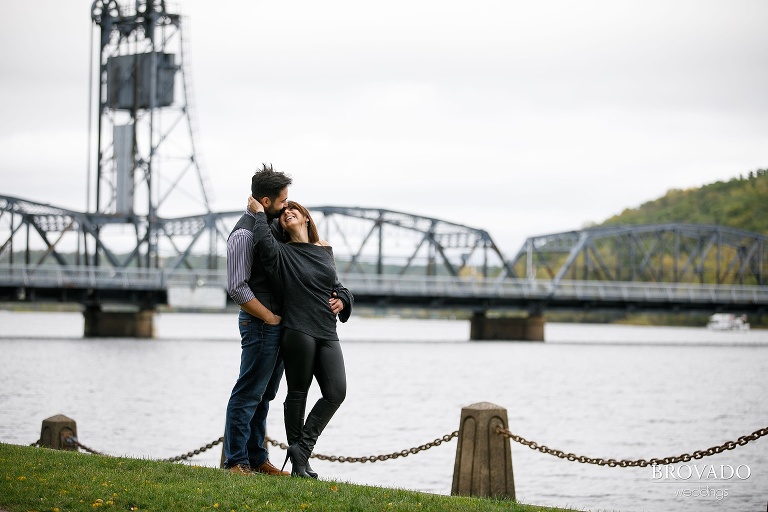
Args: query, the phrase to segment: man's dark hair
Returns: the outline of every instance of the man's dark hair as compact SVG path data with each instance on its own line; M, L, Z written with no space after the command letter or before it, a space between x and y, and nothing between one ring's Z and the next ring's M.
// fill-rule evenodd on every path
M283 189L284 189L292 184L292 178L284 173L274 170L271 164L262 164L262 168L256 171L252 179L251 192L253 197L257 200L267 196L272 201L279 196Z

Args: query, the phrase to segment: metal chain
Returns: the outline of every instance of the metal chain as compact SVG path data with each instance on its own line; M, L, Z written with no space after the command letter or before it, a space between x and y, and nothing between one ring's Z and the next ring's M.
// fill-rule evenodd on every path
M166 462L176 462L188 459L194 456L204 452L210 449L219 444L223 443L224 438L223 436L218 439L207 444L202 446L198 449L188 452L185 454L174 457L160 460Z
M225 438L221 437L220 438L199 448L178 456L158 460L161 462L176 462L187 459L204 452L223 442ZM97 451L81 443L74 437L71 436L65 439L65 442L73 444L79 448L89 453L102 456L111 457L111 455ZM31 444L30 446L40 446L40 441Z
M623 460L594 458L567 453L528 440L498 426L496 433L532 449L564 459L603 466L616 467L643 467L660 464L666 465L681 462L688 462L693 459L699 459L743 446L764 436L768 436L768 427L757 430L751 434L739 437L736 441L729 441L717 446L704 450L698 450L693 453L670 457L632 460ZM334 462L362 463L384 461L419 453L447 442L458 436L460 431L456 430L433 441L413 448L387 454L358 457L327 455L315 453L311 454L312 458ZM225 438L220 438L185 454L160 460L164 462L176 462L187 459L204 452L223 442ZM89 453L109 457L110 455L94 450L81 443L75 437L71 436L64 440ZM273 446L288 450L288 445L265 436L265 441ZM29 445L32 446L41 446L41 439Z
M508 430L498 427L497 433L532 449L564 459L603 466L616 467L645 467L649 465L666 465L681 462L688 462L693 459L699 459L729 450L733 450L737 446L743 446L764 436L768 435L768 427L757 430L751 434L739 437L737 441L729 441L721 445L704 450L698 450L690 454L684 454L672 457L630 460L622 460L595 458L580 456L547 447L514 434Z
M219 439L202 446L199 448L178 456L158 460L161 462L176 462L188 459L194 456L204 452L223 442L224 438L220 437ZM97 451L96 451L84 445L73 438L70 439L74 439L74 444L85 451L93 454L105 456L111 456Z
M76 437L72 437L70 436L64 440L68 443L72 442L76 446L81 449L89 453L93 454L107 457L111 457L110 455L94 450L84 445L78 441Z
M82 444L78 441L76 437L72 436L69 436L63 439L66 444L72 444L79 448L80 448L87 452L98 455L105 456L109 456L109 455L93 450ZM42 443L42 438L28 445L31 447L45 447Z
M325 460L335 462L359 462L363 463L389 460L418 453L449 441L458 436L458 430L436 439L432 442L398 452L381 455L374 455L363 457L332 456L314 453L310 456L321 460ZM197 449L189 452L185 454L160 460L162 462L176 462L187 459L204 452L223 442L225 437L220 438ZM91 454L106 456L111 456L92 449L82 444L75 437L70 437L65 440L71 442L76 446ZM284 450L288 450L288 445L265 436L265 441L273 446L278 447ZM35 442L31 446L39 445L40 441Z
M394 459L401 457L406 457L411 454L415 454L440 445L445 442L449 442L459 434L458 430L436 439L432 442L408 449L388 454L357 457L338 456L332 455L332 456L315 453L310 454L312 458L334 462L348 462L352 463L357 462L361 463L382 461ZM276 441L265 435L265 440L273 446L286 450L288 445Z

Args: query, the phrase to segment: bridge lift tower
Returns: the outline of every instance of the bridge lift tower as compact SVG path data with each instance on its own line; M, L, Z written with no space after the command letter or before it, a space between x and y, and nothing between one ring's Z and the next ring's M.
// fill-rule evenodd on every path
M92 5L91 14L95 31L99 32L99 59L91 69L96 72L97 91L90 104L98 109L98 128L89 132L89 148L96 138L96 151L89 161L88 196L88 212L105 215L98 230L111 226L105 219L112 217L118 231L135 230L136 243L126 251L132 251L130 265L151 268L159 267L158 237L158 218L186 214L210 213L208 190L205 177L195 153L194 130L189 69L184 60L186 47L182 29L182 16L168 12L165 0L135 0L131 6L115 0L95 0ZM98 241L102 233L95 233L97 247L93 248L93 264L99 265ZM90 175L95 161L95 182Z
M89 123L89 152L88 176L87 204L93 223L84 250L88 264L96 266L107 265L153 269L161 267L161 244L173 241L162 220L175 216L194 214L210 215L208 188L195 149L189 68L185 61L186 43L183 37L181 15L168 12L165 0L136 0L131 3L114 0L94 0L91 9L93 32L98 34L98 62L92 63L91 91ZM125 331L140 336L151 335L153 309L140 306L138 312L104 312L99 304L88 307L85 313L86 335ZM123 244L119 251L128 256L118 263L113 252L107 251L107 242ZM93 131L94 106L98 123ZM91 59L97 53L92 46Z

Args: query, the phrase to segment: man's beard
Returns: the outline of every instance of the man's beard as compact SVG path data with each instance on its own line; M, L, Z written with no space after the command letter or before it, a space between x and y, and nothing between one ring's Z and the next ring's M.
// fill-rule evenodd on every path
M281 215L284 209L275 210L270 207L269 209L265 208L265 212L269 220L273 220Z

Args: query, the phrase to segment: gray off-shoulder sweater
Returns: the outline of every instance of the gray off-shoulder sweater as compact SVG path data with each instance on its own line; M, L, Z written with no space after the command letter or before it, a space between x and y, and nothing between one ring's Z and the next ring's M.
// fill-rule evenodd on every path
M253 240L266 270L274 285L280 288L284 299L283 310L283 325L316 338L338 340L336 329L336 317L331 310L328 301L334 290L345 305L339 315L339 320L345 322L349 318L354 300L353 295L339 283L331 247L317 245L310 243L281 243L272 235L264 213L257 213L253 231Z

